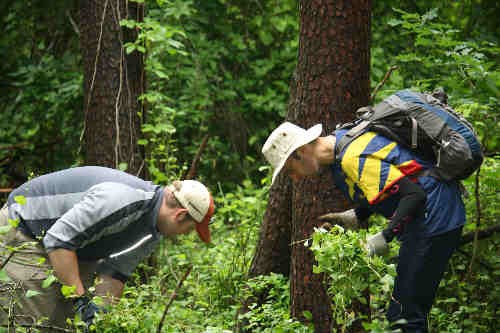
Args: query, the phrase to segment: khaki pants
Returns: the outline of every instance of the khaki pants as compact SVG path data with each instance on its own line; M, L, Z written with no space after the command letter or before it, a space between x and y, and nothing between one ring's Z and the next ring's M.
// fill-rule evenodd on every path
M66 327L66 317L73 318L72 301L64 298L60 291L61 285L56 282L47 288L42 288L42 283L49 275L51 269L47 254L39 242L33 240L15 228L11 228L7 233L0 235L0 267L4 265L3 269L11 280L7 282L0 281L0 326L9 327L13 332L18 325L32 325L37 328L37 322L42 319L42 326ZM86 288L92 285L96 262L79 262L81 280ZM8 212L5 205L0 211L0 227L8 226ZM54 332L54 328L41 330L45 332Z

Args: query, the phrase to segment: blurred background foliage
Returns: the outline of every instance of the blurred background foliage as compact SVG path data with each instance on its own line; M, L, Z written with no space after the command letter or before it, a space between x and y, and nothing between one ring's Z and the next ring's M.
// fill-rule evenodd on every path
M260 153L261 146L270 130L283 120L287 110L289 83L293 76L297 57L299 20L297 0L159 0L147 2L145 22L122 21L122 25L140 30L139 40L126 45L127 51L137 50L144 52L147 89L142 99L145 106L143 137L139 142L146 147L148 171L152 180L163 184L185 173L205 134L210 136L197 174L216 193L218 210L214 233L216 246L208 248L189 237L164 244L158 251L158 266L141 268L143 273L128 285L125 299L97 325L102 332L151 332L158 322L166 300L189 262L196 265L167 316L167 331L223 332L239 326L238 308L245 295L264 286L272 287L265 305L246 314L246 323L256 332L306 332L311 330L288 317L287 278L275 276L248 281L246 277L266 203L269 182L268 169ZM484 145L487 158L480 174L479 195L473 196L476 185L474 175L465 182L471 196L466 200L469 222L465 231L474 231L478 221L478 199L481 207L481 228L498 224L499 71L499 3L493 0L395 1L374 1L372 11L371 84L374 88L391 66L398 66L376 97L376 101L396 90L410 87L427 90L440 86L448 92L451 104L474 124ZM82 69L79 41L77 1L55 1L31 0L0 3L0 89L0 188L17 186L32 174L41 174L79 164L83 114ZM489 332L495 320L495 305L499 302L498 279L498 235L476 245L476 265L469 271L471 243L456 255L431 319L431 326L440 332ZM386 327L382 324L368 327L375 331Z

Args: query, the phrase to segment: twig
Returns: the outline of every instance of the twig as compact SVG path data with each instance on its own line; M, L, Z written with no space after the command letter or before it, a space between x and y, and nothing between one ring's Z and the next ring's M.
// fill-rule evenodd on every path
M51 332L57 331L58 332L66 332L71 333L75 331L71 330L55 326L38 324L17 324L16 322L16 326L19 327L35 328L40 329L48 329L50 333ZM4 324L0 324L0 327L10 328L9 327L9 326ZM11 329L13 327L11 326L10 326Z
M190 168L182 178L187 180L192 179L195 177L197 169L198 164L201 157L201 155L204 150L206 146L208 141L209 136L207 133L203 139L195 156L191 164Z
M474 193L475 191L476 209L476 223L474 235L473 248L472 255L468 270L468 275L472 274L472 270L474 262L476 258L478 242L478 235L480 226L481 218L481 210L479 190L480 168L479 168L476 173L475 178L475 186Z
M144 166L144 159L142 160L137 172L136 171L136 176L139 177L140 177L140 175Z
M396 66L391 66L390 68L385 75L383 79L380 83L378 83L373 92L370 98L370 101L373 101L380 88L383 86L390 76L394 70L396 70L400 67Z
M115 137L115 144L114 148L115 154L115 167L118 167L120 159L120 145L121 147L120 138L120 122L119 124L120 106L121 108L120 102L123 85L123 74L124 54L124 50L122 38L122 30L120 29L120 33L118 34L118 38L120 42L120 54L119 77L119 86L115 101L115 126L116 130ZM116 20L119 27L121 19L119 4L115 9L111 2L112 14L116 9ZM132 156L134 155L132 152Z
M9 193L13 191L13 188L0 188L0 193Z
M13 252L10 252L8 256L0 266L0 270L3 269L10 260L16 251L11 251Z
M158 327L157 333L160 333L162 329L166 315L170 306L177 295L177 293L181 287L183 283L187 277L189 275L192 268L192 264L191 266L190 264L187 270L182 278L178 283L175 289L172 293L164 311Z
M31 143L27 142L20 142L22 143L18 143L11 145L6 145L0 146L0 150L13 150L18 148L22 148L27 146Z
M477 263L487 269L492 273L495 272L495 269L487 263L483 261L479 258L476 259ZM458 247L457 252L468 258L471 258L471 254L470 254L464 250L463 250L459 248Z
M299 245L297 244L305 243L312 240L312 238L307 238L305 239L294 241L290 243L289 242L289 246Z
M69 20L76 34L80 37L80 32L77 25L73 19L69 10L65 10L67 11L65 13Z

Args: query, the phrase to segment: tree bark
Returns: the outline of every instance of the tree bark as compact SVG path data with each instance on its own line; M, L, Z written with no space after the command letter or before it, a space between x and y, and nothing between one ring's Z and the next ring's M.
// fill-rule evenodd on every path
M271 193L279 193L281 189L281 195L271 195L268 204L264 217L264 221L261 226L259 239L248 276L253 277L260 275L266 275L272 272L284 275L289 277L290 265L290 247L291 233L290 224L291 218L292 190L292 184L287 178L279 176L276 180L271 189Z
M344 0L302 0L300 4L300 37L298 63L295 76L290 88L291 93L287 119L306 128L321 122L324 126L324 135L332 133L336 124L352 120L356 108L369 104L370 20L371 0L348 1ZM315 258L302 241L310 237L315 227L321 224L317 217L327 212L344 210L350 207L347 202L335 187L329 170L323 170L319 178L292 183L282 175L278 179L278 183L271 188L269 202L262 226L258 247L251 270L251 274L266 274L278 270L284 266L283 261L291 256L290 276L291 290L291 314L305 322L304 311L311 311L316 332L332 332L331 302L323 284L324 276L311 273ZM289 239L292 248L285 247L284 242ZM287 232L289 228L292 237L278 233ZM362 331L361 325L356 325L354 331ZM286 227L291 221L291 228ZM367 310L358 308L361 312ZM290 201L291 205L285 204Z
M141 53L135 51L127 55L124 48L124 43L135 40L138 32L120 27L120 20L127 19L143 20L143 4L121 0L111 1L81 0L79 29L81 34L81 47L84 70L84 107L85 117L83 150L86 164L106 166L116 168L122 163L126 163L128 172L138 174L142 168L144 152L137 142L140 133L141 121L139 114L143 110L138 98L144 91L143 57Z

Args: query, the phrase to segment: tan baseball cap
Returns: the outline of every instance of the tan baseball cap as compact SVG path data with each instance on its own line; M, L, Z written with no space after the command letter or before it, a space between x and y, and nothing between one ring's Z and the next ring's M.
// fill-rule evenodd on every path
M272 132L266 141L262 149L262 152L269 163L270 163L274 170L272 178L272 184L289 157L296 149L311 142L320 136L322 132L322 125L318 124L306 130L290 122L284 122Z
M182 181L177 181L173 182L172 191L175 197L183 207L187 209L189 214L196 222L196 230L200 238L206 243L210 243L211 237L209 226L210 221L214 213L215 208L212 196L206 187L200 182L193 180L186 180Z

